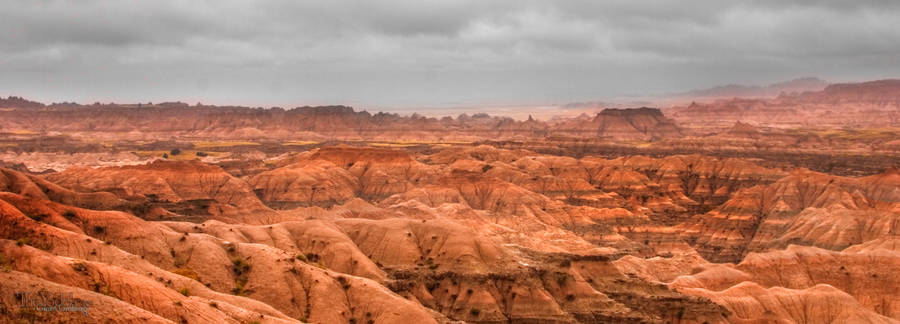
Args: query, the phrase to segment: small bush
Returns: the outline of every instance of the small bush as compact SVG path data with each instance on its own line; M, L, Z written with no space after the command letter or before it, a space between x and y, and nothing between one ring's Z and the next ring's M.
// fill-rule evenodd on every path
M556 272L555 274L556 278L556 281L559 286L561 286L565 285L568 279L568 274L560 272Z
M247 262L242 259L238 258L236 258L232 260L233 265L232 269L235 274L239 275L244 273L249 272L249 271L251 267Z
M43 213L34 214L28 213L26 213L26 216L38 222L42 222L44 219L48 217L48 215Z
M303 254L297 254L295 258L298 260L305 262L308 262L308 258Z
M83 263L79 263L81 262L72 264L72 268L77 272L86 273L87 271L87 266Z
M67 210L62 213L62 215L63 217L70 220L77 217L77 215L74 211L70 210Z
M180 293L185 296L190 296L190 291L189 289L185 287L180 289L179 292Z
M208 156L208 154L204 152L198 151L197 153L196 151L196 156L200 157L204 157Z
M480 314L480 310L476 308L472 308L471 310L470 308L470 314L473 316L478 316Z
M351 286L351 284L347 278L342 276L340 276L336 278L337 280L340 284L342 288L346 290L350 288Z
M172 149L169 153L170 155L175 156L179 155L181 153L180 149L175 148L177 149Z

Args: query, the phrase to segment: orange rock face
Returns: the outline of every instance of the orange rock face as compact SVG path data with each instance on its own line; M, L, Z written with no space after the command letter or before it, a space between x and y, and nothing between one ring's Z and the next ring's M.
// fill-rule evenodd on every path
M820 92L692 106L686 109L608 109L591 116L521 121L481 114L442 119L356 111L348 107L307 107L289 110L161 104L150 107L43 105L15 97L0 102L13 108L0 111L0 143L12 161L0 163L0 322L262 323L899 323L900 311L900 172L890 142L899 140L892 129L778 129L773 121L821 113L822 107L851 104L892 109L891 82L831 86ZM64 299L70 309L49 311L36 306L45 299ZM55 125L63 135L33 134L25 130ZM711 127L681 127L685 125L715 121ZM785 106L812 105L790 113Z

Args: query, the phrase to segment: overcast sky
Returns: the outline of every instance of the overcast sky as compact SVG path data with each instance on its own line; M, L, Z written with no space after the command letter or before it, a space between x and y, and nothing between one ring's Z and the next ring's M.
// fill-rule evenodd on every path
M780 0L737 1L708 0L498 1L337 1L247 1L243 0L183 1L34 1L0 0L0 95L20 95L44 101L96 101L139 102L173 100L225 104L296 106L306 104L348 104L363 108L420 107L513 104L551 104L688 90L730 83L765 84L811 75L831 81L852 81L900 77L900 1Z

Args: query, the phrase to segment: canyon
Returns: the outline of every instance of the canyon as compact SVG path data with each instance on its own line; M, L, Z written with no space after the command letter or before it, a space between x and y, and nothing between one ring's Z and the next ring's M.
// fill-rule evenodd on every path
M768 98L732 98L660 108L611 108L548 120L508 118L480 113L441 118L360 111L346 106L263 108L177 104L44 104L15 96L0 101L0 322L241 323L900 323L900 137L900 80L884 80L853 84L834 84ZM50 312L26 306L40 291L88 305L85 312Z

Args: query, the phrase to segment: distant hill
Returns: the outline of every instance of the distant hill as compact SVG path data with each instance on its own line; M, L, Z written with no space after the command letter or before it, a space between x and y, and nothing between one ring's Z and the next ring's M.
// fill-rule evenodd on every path
M735 97L750 98L755 98L774 97L782 94L799 93L810 91L819 91L827 87L829 83L818 78L812 77L800 78L784 82L761 86L731 84L704 89L698 89L672 95L672 97L711 98L731 98Z
M557 135L585 138L605 138L613 140L652 140L681 136L680 129L657 108L605 109L592 119L570 118L542 121L531 118L523 121L480 113L455 117L432 118L414 114L407 116L391 113L358 111L346 106L297 107L292 109L189 105L180 102L156 104L104 104L82 105L70 103L45 105L19 98L8 100L8 109L0 111L0 132L20 133L24 131L34 134L61 133L100 138L113 138L148 139L176 137L206 137L232 139L291 139L320 141L335 140L405 140L418 141L508 139L542 138Z
M665 112L670 116L683 125L693 124L699 126L729 126L738 121L749 122L760 125L797 127L836 126L897 127L900 123L900 80L880 80L858 83L832 84L818 91L783 93L773 98L737 98L721 99L706 103L695 102L670 108Z

